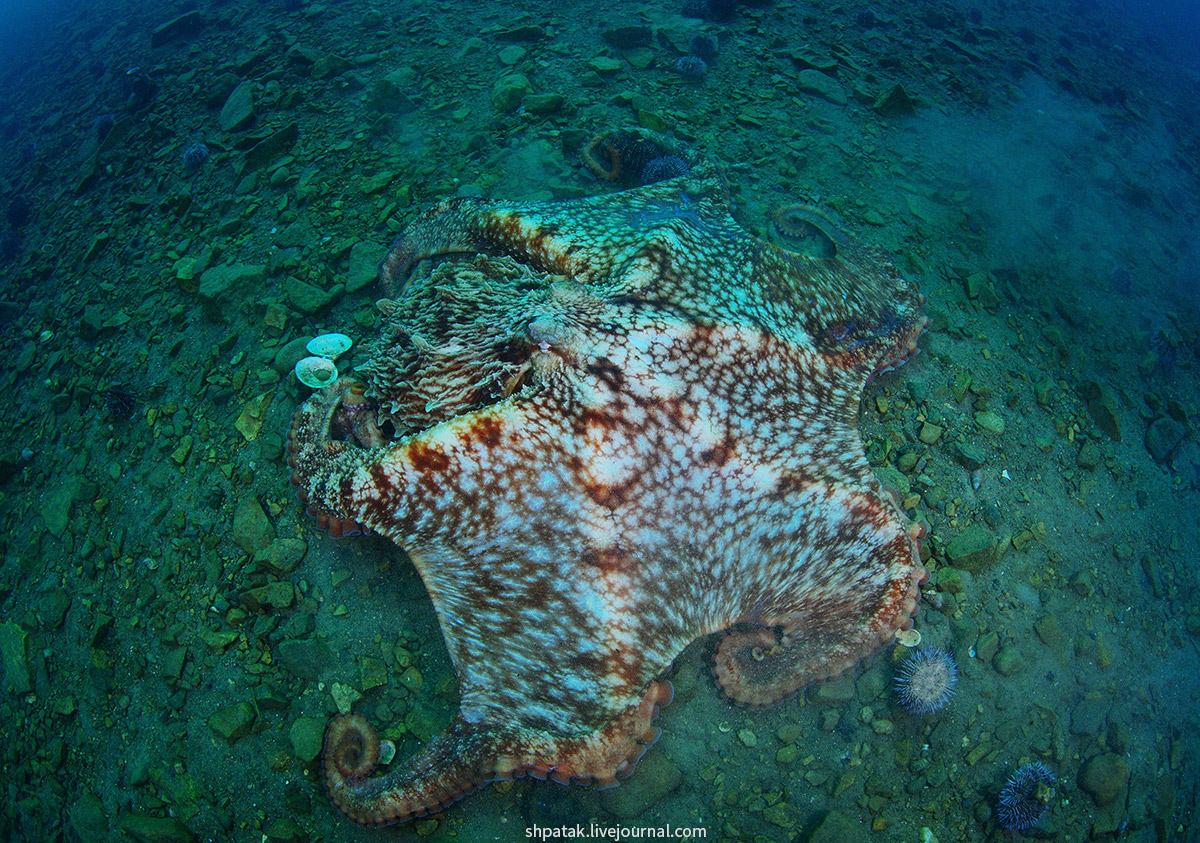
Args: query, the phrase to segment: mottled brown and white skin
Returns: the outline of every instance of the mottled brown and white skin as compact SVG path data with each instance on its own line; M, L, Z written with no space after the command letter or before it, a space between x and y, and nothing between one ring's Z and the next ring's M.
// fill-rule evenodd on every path
M922 577L917 527L903 516L872 475L856 430L860 397L869 378L909 358L926 323L917 289L884 256L830 229L833 258L798 255L751 236L731 218L723 185L712 166L699 161L689 175L637 189L572 201L519 204L460 198L439 204L406 229L381 266L383 281L401 287L395 298L381 301L383 332L360 381L344 378L311 397L294 415L290 446L294 480L319 523L336 535L370 529L407 550L429 590L461 687L461 710L448 731L417 756L374 777L379 742L365 717L339 717L328 728L324 758L327 789L336 806L358 824L385 825L436 811L489 781L523 775L606 784L628 773L659 732L650 722L672 693L661 676L690 641L724 630L713 668L720 687L737 703L766 706L847 669L910 623Z

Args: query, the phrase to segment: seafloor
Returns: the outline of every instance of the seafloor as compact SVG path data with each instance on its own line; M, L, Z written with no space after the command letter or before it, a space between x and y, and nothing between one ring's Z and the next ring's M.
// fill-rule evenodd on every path
M1198 589L1197 298L1198 86L1141 20L1107 17L1099 3L1006 2L737 5L728 21L683 16L679 4L240 2L66 5L7 35L0 93L2 428L0 618L1 837L8 840L521 840L528 826L594 822L605 827L704 826L709 840L893 841L1017 840L996 824L997 795L1018 765L1041 760L1059 777L1045 818L1028 836L1062 840L1197 841L1200 597ZM712 685L705 640L686 651L670 673L677 697L658 719L664 735L626 784L605 792L524 780L490 787L436 816L384 832L357 829L328 806L314 761L336 698L352 697L409 755L448 720L457 690L432 609L404 553L378 538L331 539L317 531L295 498L283 456L290 412L307 393L290 372L305 338L334 329L366 342L374 328L372 268L391 238L429 202L456 194L516 198L573 197L610 189L580 166L579 149L594 132L634 123L659 130L725 166L743 225L786 246L770 212L794 202L819 203L862 239L888 247L928 297L924 354L869 386L860 418L868 456L912 516L927 523L930 579L916 624L926 642L950 649L961 668L957 694L940 714L910 716L889 689L903 647L888 648L850 674L765 711L733 708ZM675 68L698 34L717 48L702 76Z

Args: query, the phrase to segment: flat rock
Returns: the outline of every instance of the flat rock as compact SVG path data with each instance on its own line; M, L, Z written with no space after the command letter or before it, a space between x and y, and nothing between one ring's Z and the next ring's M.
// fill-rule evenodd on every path
M996 553L996 540L989 531L977 525L969 525L961 531L947 544L945 552L947 558L954 567L977 573L988 566L994 561Z
M269 611L290 608L295 601L295 587L290 581L276 581L262 585L250 588L241 593L241 598L244 606L251 611Z
M254 562L258 566L279 574L290 574L300 563L307 551L307 545L304 540L297 538L276 538L268 545L254 554Z
M3 670L4 689L17 694L27 694L33 689L28 657L27 633L17 624L13 622L0 623L0 666Z
M837 810L833 810L826 815L824 819L808 839L808 843L865 843L868 839L867 829L870 825L865 825L856 818L852 818Z
M1085 400L1089 414L1100 430L1113 441L1121 441L1121 430L1119 418L1116 410L1117 404L1115 396L1110 388L1106 385L1094 380L1090 380L1082 383L1079 390L1081 397Z
M330 305L334 299L334 295L330 292L291 276L285 280L284 290L289 304L300 313L307 315L312 315Z
M273 163L292 148L299 136L299 123L293 122L265 137L249 150L245 154L241 171L238 175L244 175Z
M1107 706L1103 700L1091 699L1083 699L1071 711L1069 730L1072 735L1088 737L1094 737L1099 734L1107 715Z
M198 10L192 10L169 20L156 27L151 34L151 47L157 47L198 31L203 27L204 21Z
M68 527L73 499L73 491L71 487L63 483L55 486L43 495L41 503L41 512L47 531L56 538L61 537Z
M208 724L214 732L232 744L252 731L256 717L254 707L251 703L243 701L219 710L215 712L209 717Z
M523 104L527 112L536 115L544 115L556 113L561 110L565 100L563 95L552 93L546 94L532 94L525 97Z
M203 272L197 289L202 309L207 317L214 321L223 321L226 312L235 299L242 298L245 292L261 286L266 277L266 266L258 264L222 264L208 269Z
M515 109L520 105L523 98L532 92L532 87L527 77L521 73L514 73L503 77L494 83L491 94L491 103L497 111L506 113Z
M637 766L638 786L613 788L603 791L601 799L606 809L621 820L629 820L638 816L651 807L660 803L664 797L679 786L683 780L683 772L661 751L651 749L642 759Z
M376 281L378 277L378 264L387 251L385 247L371 241L360 241L351 247L349 258L349 267L346 283L346 290L348 294L356 293Z
M649 26L630 25L611 28L603 31L602 36L606 42L617 48L626 49L637 47L646 47L651 45L653 35Z
M1130 767L1119 755L1107 753L1090 759L1081 770L1078 781L1080 788L1091 796L1096 805L1102 807L1113 801L1124 789L1130 779Z
M834 78L818 70L809 69L800 71L797 78L797 89L803 92L820 97L838 105L844 105L848 103L848 98L842 85Z
M235 87L226 100L218 116L219 125L222 131L229 132L245 127L253 120L254 114L253 85L250 81L243 81Z
M256 497L247 493L239 502L234 514L232 529L232 537L235 544L245 552L252 555L267 547L275 538L274 529Z
M1157 419L1151 423L1147 429L1145 440L1145 446L1154 460L1159 463L1165 462L1182 442L1186 434L1186 429L1183 424L1168 416L1164 416Z
M288 639L281 642L276 649L279 661L283 667L300 678L311 681L317 681L331 662L330 654L327 647L319 639L301 638L299 639Z
M915 113L915 103L900 84L896 83L878 96L872 106L875 111L883 116L889 117L910 115Z
M129 813L122 818L121 827L131 840L141 843L190 843L197 839L195 834L176 817L158 817L141 813Z
M81 841L108 839L109 831L107 812L101 800L94 794L89 791L83 791L71 806L69 817L71 828Z
M618 72L622 66L620 61L607 56L598 56L588 61L588 66L597 73L603 75L609 75Z
M289 731L289 739L295 756L303 762L307 763L316 759L322 748L326 724L326 720L308 717L301 717L294 722Z

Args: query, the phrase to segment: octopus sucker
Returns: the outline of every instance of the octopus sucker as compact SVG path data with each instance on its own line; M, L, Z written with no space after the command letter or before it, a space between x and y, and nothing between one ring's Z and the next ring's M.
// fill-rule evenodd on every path
M429 591L460 686L461 710L446 732L419 753L378 773L375 728L358 714L331 722L322 757L326 789L337 808L360 825L388 825L439 811L490 781L524 777L607 787L630 775L659 734L654 717L673 695L663 676L692 640L720 633L712 666L718 687L733 702L757 707L780 702L809 684L842 674L910 625L926 572L920 563L921 526L910 521L872 475L857 430L857 409L867 382L912 357L927 323L917 285L903 276L887 255L838 230L813 255L759 241L732 218L724 178L712 163L694 156L686 173L651 185L567 201L519 203L467 198L437 204L403 232L380 264L381 280L394 292L379 304L381 324L369 362L300 405L289 432L289 461L300 500L332 536L376 532L405 549ZM617 145L640 156L671 149L655 136L627 130ZM826 230L832 225L820 212L791 210L784 219Z

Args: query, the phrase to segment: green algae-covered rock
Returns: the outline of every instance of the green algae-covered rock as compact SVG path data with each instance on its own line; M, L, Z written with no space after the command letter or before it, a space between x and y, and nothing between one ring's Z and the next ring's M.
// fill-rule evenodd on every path
M975 573L979 572L993 563L996 556L996 541L990 532L977 525L970 525L958 533L946 546L946 556L955 567Z
M208 724L214 732L232 744L252 731L256 716L254 706L248 702L240 702L214 712L209 718Z

